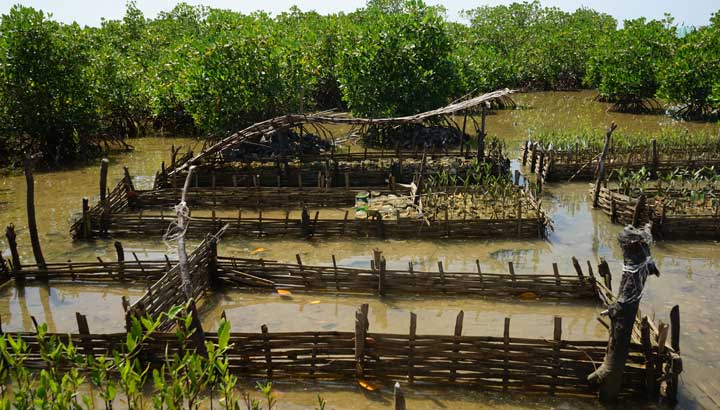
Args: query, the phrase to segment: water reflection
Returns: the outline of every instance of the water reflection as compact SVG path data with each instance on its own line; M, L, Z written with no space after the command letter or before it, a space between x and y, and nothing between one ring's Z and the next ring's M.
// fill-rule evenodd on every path
M35 317L38 323L47 323L49 332L69 333L77 331L76 311L86 315L91 332L98 333L120 332L124 329L124 312L121 301L123 295L132 301L136 300L144 293L143 286L52 284L29 284L25 286L8 285L0 291L0 314L3 331L13 332L22 331L34 331L34 326L30 317Z
M494 300L430 297L377 298L373 296L336 296L304 294L294 294L288 298L272 293L251 293L232 290L213 294L206 298L201 309L203 325L209 329L217 328L223 310L234 332L257 332L264 323L271 332L290 332L314 329L330 331L354 331L355 312L363 302L369 304L370 331L382 333L407 333L409 326L409 313L417 313L417 334L452 334L458 312L464 310L463 335L476 336L502 336L504 317L511 318L511 335L515 337L553 338L553 315L563 316L563 337L569 340L605 338L606 329L596 321L597 307L594 303L573 303L549 301Z

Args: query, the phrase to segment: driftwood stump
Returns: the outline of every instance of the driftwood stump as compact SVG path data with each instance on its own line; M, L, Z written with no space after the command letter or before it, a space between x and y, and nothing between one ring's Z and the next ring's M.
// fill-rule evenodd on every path
M611 402L617 399L621 389L624 366L629 352L631 338L644 285L649 274L660 275L651 257L650 247L652 243L652 236L649 224L641 228L628 226L620 234L618 239L623 252L624 263L623 272L616 302L610 305L607 312L611 319L610 334L605 357L601 366L594 372L588 376L588 380L591 384L598 385L600 400L604 402Z

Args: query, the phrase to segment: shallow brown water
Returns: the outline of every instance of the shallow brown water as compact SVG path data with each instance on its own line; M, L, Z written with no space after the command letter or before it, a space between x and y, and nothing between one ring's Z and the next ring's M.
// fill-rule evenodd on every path
M587 199L587 183L548 185L543 202L556 227L548 240L444 241L422 241L416 238L400 241L353 240L302 241L229 239L221 243L220 253L246 257L259 246L269 249L261 254L262 258L293 262L297 252L307 264L329 264L333 253L341 265L368 266L373 247L382 249L390 267L405 267L411 259L418 269L436 269L437 261L443 261L446 270L474 272L476 259L480 260L484 271L505 271L510 260L518 273L551 273L551 262L558 262L561 272L572 273L571 256L597 264L601 256L607 259L617 280L621 266L621 254L615 238L621 227L611 224L604 214L592 211ZM216 325L221 311L225 309L235 331L257 331L262 323L272 331L323 329L352 330L353 313L361 303L370 303L370 331L407 331L410 310L418 314L418 333L451 334L457 310L465 310L465 334L502 335L502 318L511 317L511 334L519 336L550 337L553 315L564 316L564 336L571 339L604 338L604 332L595 319L598 309L595 305L540 301L415 298L340 297L324 295L296 295L284 300L276 295L229 292L208 297L202 307L206 327ZM649 279L643 301L644 312L657 312L657 319L666 319L673 304L681 305L682 327L681 346L685 368L679 408L717 408L707 395L720 396L720 308L715 301L719 286L720 247L714 242L660 242L653 251L663 276ZM716 124L678 122L664 116L636 116L605 112L606 105L592 102L593 92L535 93L514 96L518 103L532 108L503 112L488 117L488 132L505 139L512 149L533 130L593 127L603 129L614 119L621 129L657 131L664 127L681 127L694 131L719 131ZM5 330L32 329L29 314L41 321L52 319L52 329L59 331L75 331L74 311L87 313L91 331L116 331L122 328L121 296L139 297L143 286L111 287L51 284L50 288L29 285L22 294L18 289L2 289L0 296L0 312ZM97 201L99 165L36 175L38 222L46 260L114 259L112 241L72 242L69 235L70 220L78 213L83 195ZM423 390L408 392L408 409L530 409L600 408L594 401L539 397L521 398L463 391L430 392ZM333 409L390 408L391 386L384 386L379 394L368 394L354 388L279 384L280 409L313 408L316 404L316 392L321 392ZM110 187L120 178L123 164L128 166L138 187L149 187L161 161L169 158L170 144L195 145L194 140L147 138L133 141L136 152L111 156ZM22 257L28 264L32 260L24 213L24 177L13 176L0 179L0 210L0 223L15 223ZM139 258L154 258L173 249L160 241L124 240L125 250L138 252ZM0 248L5 249L4 235L0 240Z

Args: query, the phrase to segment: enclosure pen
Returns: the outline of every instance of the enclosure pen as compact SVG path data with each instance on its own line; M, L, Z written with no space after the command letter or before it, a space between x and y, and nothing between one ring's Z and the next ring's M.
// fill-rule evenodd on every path
M635 171L645 168L655 175L660 172L669 172L677 168L698 169L709 167L720 168L720 139L699 144L682 143L674 144L660 144L656 138L645 142L638 142L637 145L616 147L611 145L606 163L608 174L614 170L622 168ZM579 142L574 144L563 144L528 140L521 148L521 161L523 166L528 166L531 173L536 173L546 182L577 181L589 181L595 178L602 146L581 146Z
M459 312L453 335L417 335L414 313L408 334L369 333L368 306L363 304L356 314L355 332L316 331L272 333L264 324L259 333L238 333L231 336L232 347L228 353L229 367L235 374L252 379L332 380L341 382L368 381L381 384L405 381L423 387L458 385L480 390L519 391L525 393L592 397L596 393L584 380L603 356L607 341L571 341L562 339L562 318L556 317L553 322L553 339L514 338L510 334L510 319L506 317L502 337L462 336L463 312ZM610 269L603 260L597 267L601 280L595 276L590 263L586 275L578 260L573 258L576 276L559 275L556 264L553 275L518 275L510 264L507 274L484 273L479 269L473 273L448 272L438 263L438 273L416 271L411 264L407 272L389 270L380 250L375 250L370 270L338 267L333 256L333 265L326 267L304 265L298 256L296 264L282 264L270 261L217 256L217 242L227 227L203 241L188 258L193 298L201 302L206 289L230 286L351 293L358 292L382 295L394 293L440 294L515 295L522 291L535 293L539 297L595 297L605 306L614 302ZM666 394L675 394L682 363L679 354L679 312L674 308L671 316L672 336L668 346L668 326L661 323L657 328L647 317L637 317L629 359L625 365L624 396L657 396L663 383ZM126 325L146 315L160 321L159 330L137 347L139 356L150 367L163 366L166 353L195 348L192 337L179 341L174 333L168 333L177 323L165 314L182 304L177 263L150 285L146 293L131 306L125 301ZM77 313L79 333L52 336L72 341L83 354L99 357L121 348L126 334L91 334L84 315ZM41 368L47 365L40 355L37 335L33 333L6 333L6 337L22 337L29 346L27 366ZM213 341L218 335L204 331L204 340Z
M652 222L653 235L659 239L670 240L703 239L720 239L720 213L717 201L708 201L705 205L692 200L690 193L677 192L659 191L653 188L644 188L642 192L636 191L626 194L619 188L610 188L604 185L600 191L600 199L597 207L610 217L612 222L621 224ZM681 207L680 203L686 204Z

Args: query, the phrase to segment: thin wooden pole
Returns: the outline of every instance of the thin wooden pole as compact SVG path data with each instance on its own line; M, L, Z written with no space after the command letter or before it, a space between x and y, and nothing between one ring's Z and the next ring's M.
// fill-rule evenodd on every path
M478 136L477 159L481 161L484 159L484 154L486 131L486 109L484 103L481 110L481 129Z
M16 279L20 278L21 280L24 278L23 275L19 274L22 270L22 266L20 260L19 253L17 247L16 236L15 229L13 224L9 224L6 228L6 237L11 253L12 268L16 275Z
M612 134L617 127L616 123L612 121L611 125L606 134L603 150L600 157L598 165L597 173L597 177L593 197L593 207L597 208L599 199L600 189L602 182L605 178L605 161L607 156L611 141Z
M107 181L109 161L106 157L101 160L100 179L99 185L100 197L100 203L104 203L107 198Z
M46 271L46 263L42 251L38 233L35 213L34 190L34 180L33 171L35 159L31 156L30 156L24 160L24 166L27 190L26 202L27 208L28 226L34 258L40 270Z
M400 386L399 382L396 382L394 386L394 410L406 410L406 405L404 395L400 387Z
M115 241L114 246L116 250L118 265L118 269L119 275L121 280L124 280L124 250L121 242L119 241Z

